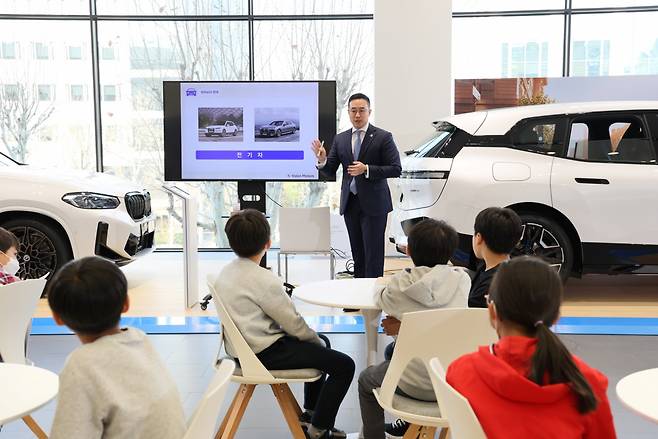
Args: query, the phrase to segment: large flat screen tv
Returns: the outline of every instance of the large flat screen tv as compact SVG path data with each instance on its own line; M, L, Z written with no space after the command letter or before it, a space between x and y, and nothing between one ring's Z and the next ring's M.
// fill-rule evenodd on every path
M316 169L316 159L311 148L312 139L318 138L325 141L327 151L336 132L336 81L289 81L211 82L165 81L163 85L164 93L164 123L165 177L167 181L219 180L308 181L329 180Z

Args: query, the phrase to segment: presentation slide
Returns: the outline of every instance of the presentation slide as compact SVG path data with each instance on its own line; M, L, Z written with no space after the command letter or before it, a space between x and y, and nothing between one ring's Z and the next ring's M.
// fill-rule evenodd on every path
M181 179L186 180L314 180L319 178L315 157L310 147L312 140L319 137L319 103L318 82L218 82L214 83L180 82L180 137Z

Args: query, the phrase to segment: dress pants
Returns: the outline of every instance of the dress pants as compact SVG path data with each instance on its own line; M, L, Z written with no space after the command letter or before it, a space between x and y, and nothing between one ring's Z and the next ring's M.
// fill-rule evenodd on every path
M384 237L387 220L387 214L381 215L366 215L361 209L358 196L350 193L344 214L344 218L348 232L353 260L354 260L354 277L359 278L374 278L383 276L384 260Z

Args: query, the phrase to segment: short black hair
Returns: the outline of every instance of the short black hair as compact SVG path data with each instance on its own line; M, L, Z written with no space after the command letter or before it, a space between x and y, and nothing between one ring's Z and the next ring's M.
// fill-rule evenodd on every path
M270 226L264 214L254 209L244 209L232 215L227 222L224 229L228 239L231 248L237 256L246 258L255 256L261 252L270 240Z
M415 266L422 266L433 267L440 264L446 264L453 255L458 245L458 235L455 229L444 221L427 218L419 222L412 227L409 233L407 243L410 256Z
M349 106L349 105L352 101L357 99L361 99L365 100L368 104L368 107L370 107L370 100L367 95L366 95L362 93L355 93L350 96L348 100L348 108Z
M11 247L15 247L19 251L20 243L18 239L15 234L11 232L4 228L0 227L0 250L4 253L8 251Z
M514 248L520 240L522 232L522 222L518 214L509 208L489 207L478 214L475 220L474 229L474 233L481 235L487 247L493 252L499 254L509 254Z
M95 335L116 327L119 323L121 314L127 298L127 281L125 276L116 264L108 260L95 256L90 256L78 260L70 261L57 271L47 287L46 293L51 310L59 316L66 325L78 334Z

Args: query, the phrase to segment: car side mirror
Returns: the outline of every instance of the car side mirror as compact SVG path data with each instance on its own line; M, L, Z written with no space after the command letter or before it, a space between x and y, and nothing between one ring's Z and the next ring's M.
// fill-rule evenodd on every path
M418 152L417 150L408 150L404 152L407 156L414 154Z

